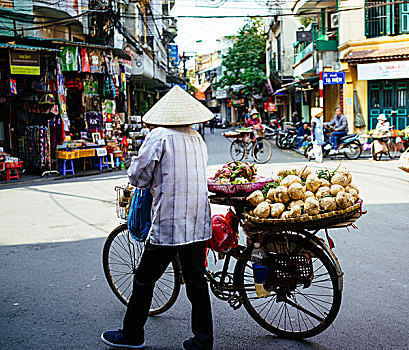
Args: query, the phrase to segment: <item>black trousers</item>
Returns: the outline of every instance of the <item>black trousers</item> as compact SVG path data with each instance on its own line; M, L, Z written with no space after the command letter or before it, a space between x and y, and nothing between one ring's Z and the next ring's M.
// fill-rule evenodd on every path
M184 279L186 283L186 290L187 296L192 306L192 312L191 316L192 326L192 330L194 335L193 344L196 348L205 350L212 349L213 343L213 330L211 308L207 282L204 275L205 267L206 241L177 246L160 246L147 243L139 265L134 277L133 286L133 292L129 301L123 324L123 332L128 336L142 338L144 337L144 326L146 322L153 295L153 290L156 282L162 275L173 258L178 254L181 262Z

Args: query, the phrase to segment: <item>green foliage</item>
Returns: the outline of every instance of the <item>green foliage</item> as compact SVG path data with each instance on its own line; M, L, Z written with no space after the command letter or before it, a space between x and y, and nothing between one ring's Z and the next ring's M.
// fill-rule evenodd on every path
M245 86L244 91L245 95L261 93L266 78L265 69L265 53L266 41L262 32L264 21L259 18L251 18L239 31L233 46L223 58L223 64L226 68L223 76L220 80L217 85L221 87L241 84Z
M313 17L302 17L299 19L301 24L305 27L306 27L316 19Z

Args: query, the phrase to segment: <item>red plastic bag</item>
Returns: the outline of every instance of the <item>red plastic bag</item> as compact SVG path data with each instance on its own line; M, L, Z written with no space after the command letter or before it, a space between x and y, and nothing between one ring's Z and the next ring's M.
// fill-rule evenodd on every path
M212 238L208 240L210 248L215 251L220 252L227 251L238 246L238 228L239 220L235 214L231 211L230 209L226 215L221 215L217 214L212 216Z

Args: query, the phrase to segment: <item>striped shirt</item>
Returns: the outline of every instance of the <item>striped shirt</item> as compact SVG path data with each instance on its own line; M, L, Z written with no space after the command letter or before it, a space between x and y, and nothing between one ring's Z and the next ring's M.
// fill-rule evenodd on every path
M151 243L158 245L167 245L171 246L206 240L211 237L211 217L208 196L206 173L207 159L207 147L200 135L190 127L180 127L168 128L160 127L152 130L147 136L139 151L139 155L133 158L128 173L130 183L139 188L145 188L150 187L153 196L152 209L152 225L148 236Z

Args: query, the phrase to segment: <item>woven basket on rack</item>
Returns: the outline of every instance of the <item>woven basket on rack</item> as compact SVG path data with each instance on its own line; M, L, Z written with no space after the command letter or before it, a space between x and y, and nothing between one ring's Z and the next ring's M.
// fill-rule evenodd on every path
M258 182L251 183L237 184L223 184L213 183L212 179L208 179L208 190L212 192L227 195L232 195L249 194L257 190L261 190L267 184L273 181L272 179L263 179Z
M245 212L244 215L245 219L255 224L268 225L269 230L281 230L314 229L320 229L343 222L361 211L361 203L359 202L349 208L311 216L304 216L297 218L280 219L266 218L267 219L255 217Z

